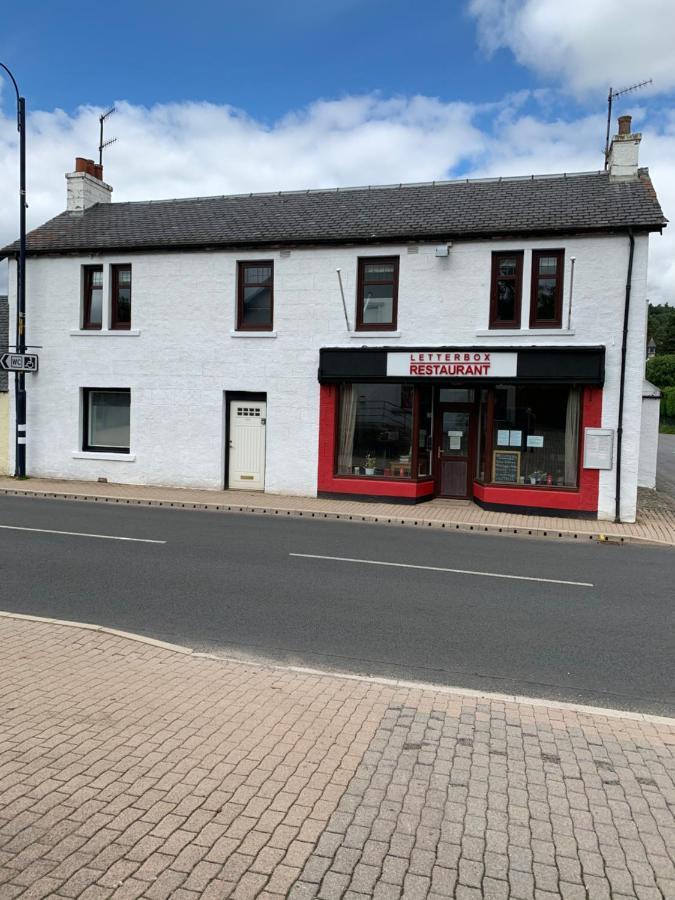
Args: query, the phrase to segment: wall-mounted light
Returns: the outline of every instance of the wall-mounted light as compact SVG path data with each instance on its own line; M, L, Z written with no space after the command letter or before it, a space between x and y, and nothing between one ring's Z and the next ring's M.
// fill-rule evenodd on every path
M452 242L441 245L436 246L435 251L436 257L449 257L449 252L452 247Z

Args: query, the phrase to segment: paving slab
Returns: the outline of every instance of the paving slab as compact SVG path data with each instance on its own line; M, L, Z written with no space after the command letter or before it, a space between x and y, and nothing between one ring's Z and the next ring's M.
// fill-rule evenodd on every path
M670 897L674 884L675 720L560 704L507 698L210 658L125 635L6 615L0 617L3 662L0 674L0 897L340 897Z
M518 514L485 510L471 502L437 499L413 506L409 505L286 495L234 490L220 491L36 478L19 481L10 477L0 477L0 494L42 497L128 505L145 505L277 516L300 516L319 519L331 518L381 524L468 531L479 533L531 536L542 538L584 541L595 540L623 543L646 543L675 546L675 504L666 496L654 491L640 491L638 519L633 523L617 523L592 519Z

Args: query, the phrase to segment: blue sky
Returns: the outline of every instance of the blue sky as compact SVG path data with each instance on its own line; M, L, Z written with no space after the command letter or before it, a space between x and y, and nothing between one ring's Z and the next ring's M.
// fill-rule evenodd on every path
M98 139L98 114L114 102L118 108L107 133L120 139L105 155L105 178L114 186L114 201L374 183L601 169L608 85L621 87L652 76L655 85L620 101L615 113L630 112L643 135L641 163L649 166L666 214L675 215L675 76L675 1L642 0L638 8L618 0L417 0L247 0L204 0L193 4L154 0L122 0L106 6L26 0L3 7L0 59L14 69L29 108L29 226L36 225L64 209L64 178L76 155L95 156ZM0 78L0 197L0 245L16 235L16 133L12 95ZM653 242L649 289L654 299L675 299L675 229Z
M82 104L103 105L121 97L135 105L197 99L231 104L269 122L292 109L301 108L320 97L329 98L380 91L386 94L415 94L476 102L499 99L505 92L532 87L533 77L504 50L490 59L477 48L475 20L461 3L436 0L414 4L406 0L255 0L188 3L120 0L112 5L83 4L65 7L59 2L9 4L3 11L0 58L11 59L21 73L22 87L34 108L74 110Z

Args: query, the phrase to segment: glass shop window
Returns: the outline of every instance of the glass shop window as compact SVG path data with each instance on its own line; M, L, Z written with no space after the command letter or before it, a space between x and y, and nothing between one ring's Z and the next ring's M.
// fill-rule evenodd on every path
M342 475L353 475L409 478L412 472L414 386L393 383L387 384L367 384L356 383L342 385L340 390L337 474Z
M507 483L531 486L576 487L578 476L580 409L580 390L577 386L533 385L508 385L495 388L494 422L492 439L491 480L495 483Z

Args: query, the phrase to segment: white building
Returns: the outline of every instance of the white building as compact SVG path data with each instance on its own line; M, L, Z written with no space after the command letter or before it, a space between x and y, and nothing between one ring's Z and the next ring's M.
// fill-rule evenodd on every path
M68 209L28 235L27 344L40 346L40 373L28 376L28 472L36 476L223 489L248 488L281 493L421 501L436 496L471 498L482 506L609 518L635 519L638 477L646 319L648 236L666 224L646 169L638 169L639 140L625 116L612 145L608 172L117 204L96 165L81 159L68 181ZM16 246L0 251L10 259L12 287Z

